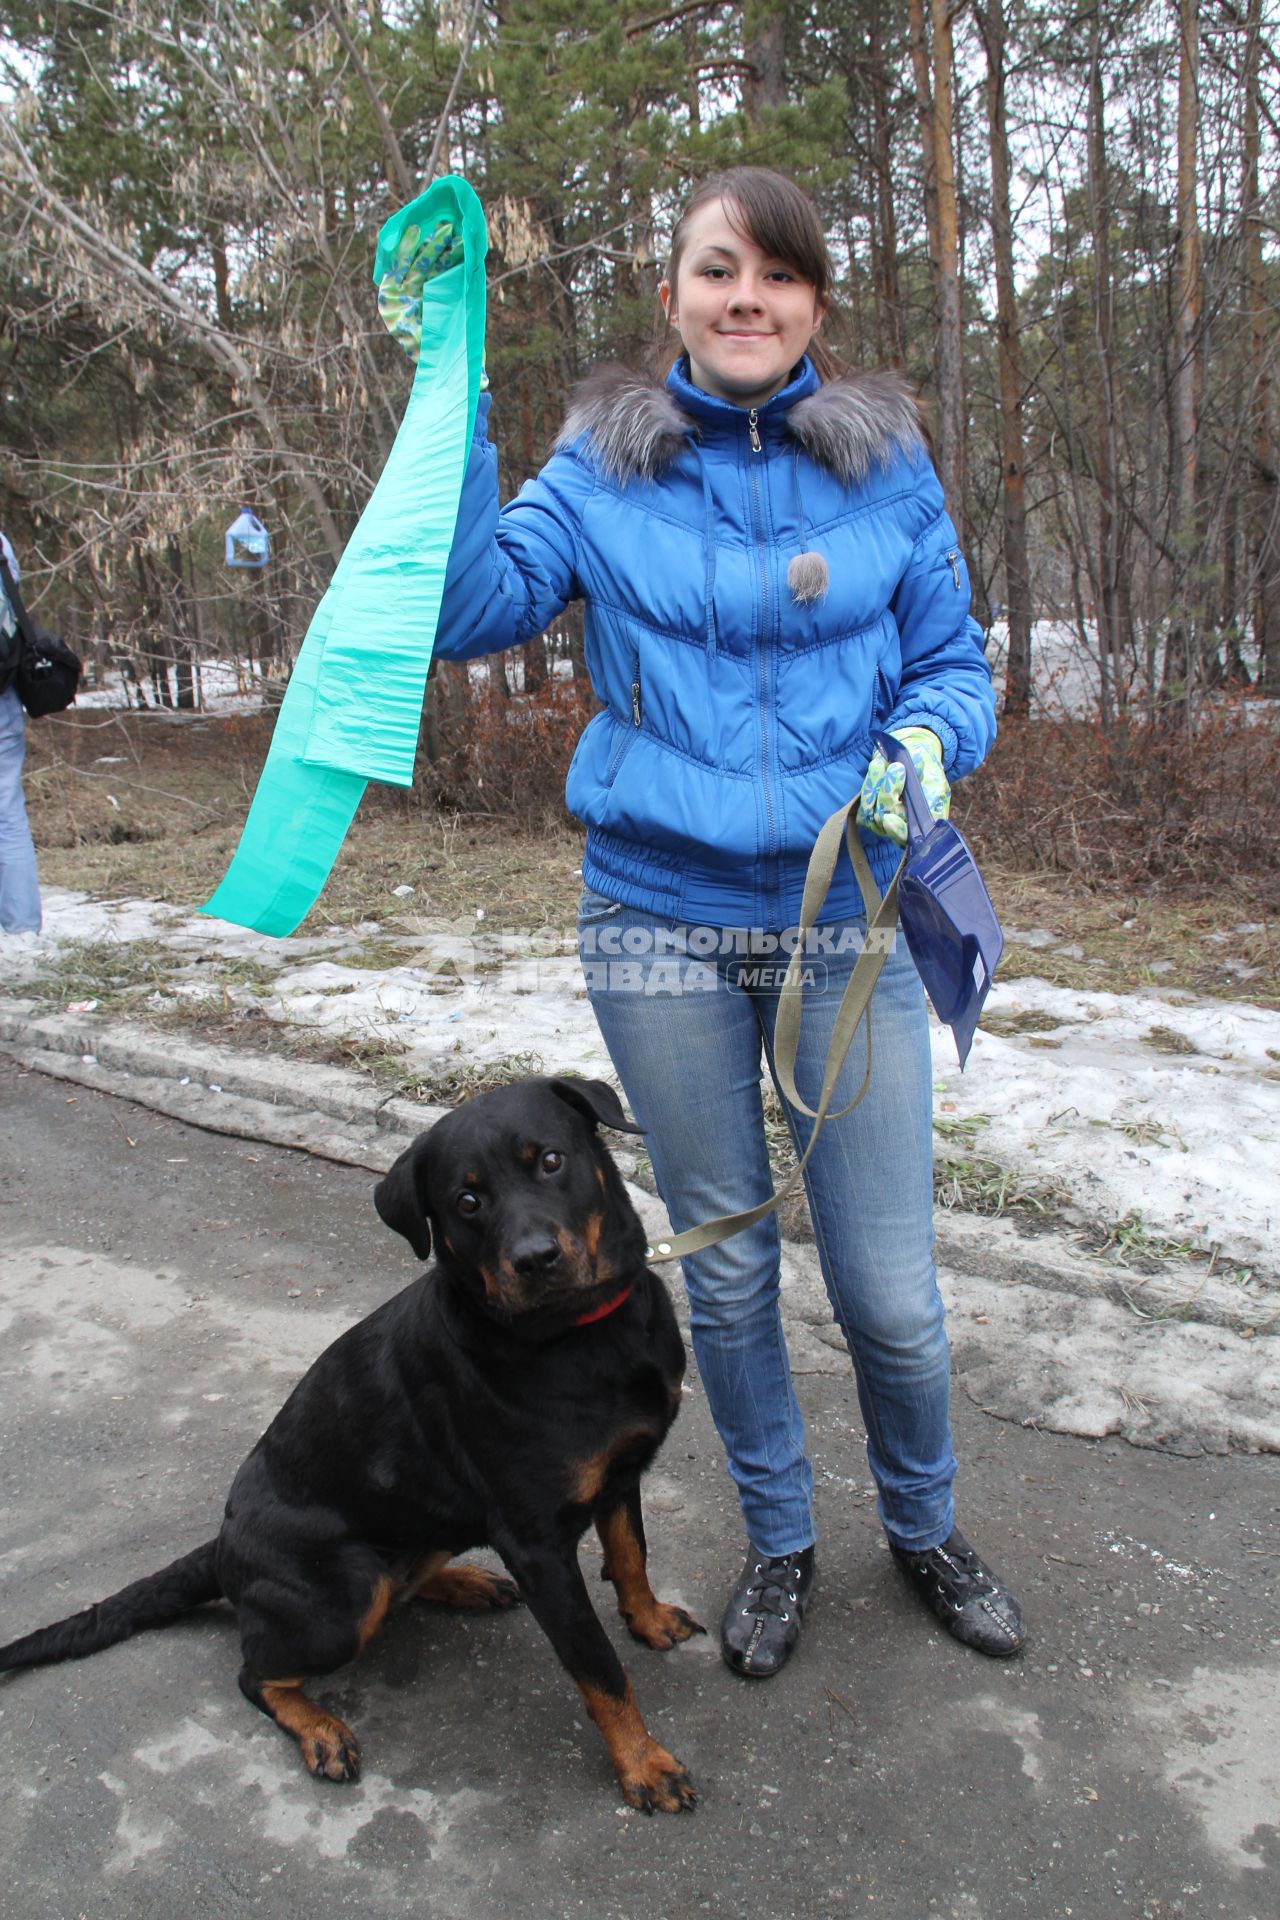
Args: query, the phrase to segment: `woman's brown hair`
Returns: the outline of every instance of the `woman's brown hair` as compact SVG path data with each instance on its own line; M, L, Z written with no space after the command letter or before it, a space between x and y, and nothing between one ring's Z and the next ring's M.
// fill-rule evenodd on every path
M788 177L770 169L740 165L709 178L688 200L673 231L666 279L675 287L691 218L701 208L717 200L723 203L730 226L772 259L782 262L813 286L824 307L832 300L834 271L820 217L809 194ZM807 352L822 380L835 379L842 369L833 356L816 337Z

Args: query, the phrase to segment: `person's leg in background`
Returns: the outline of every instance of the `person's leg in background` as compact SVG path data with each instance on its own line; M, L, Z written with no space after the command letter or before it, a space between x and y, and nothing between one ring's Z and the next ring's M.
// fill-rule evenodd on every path
M0 695L0 930L9 934L39 933L41 925L41 908L34 846L26 813L21 774L25 755L25 716L16 692L11 688Z

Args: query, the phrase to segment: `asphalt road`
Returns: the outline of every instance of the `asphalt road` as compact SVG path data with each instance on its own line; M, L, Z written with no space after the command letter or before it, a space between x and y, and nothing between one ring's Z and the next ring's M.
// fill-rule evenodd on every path
M820 1373L801 1379L820 1491L819 1583L802 1651L777 1681L746 1683L721 1667L713 1627L741 1555L740 1524L697 1385L647 1486L654 1587L691 1608L714 1633L664 1657L636 1647L600 1598L651 1729L689 1765L703 1796L694 1815L648 1819L621 1807L604 1750L528 1614L468 1619L420 1607L396 1616L356 1665L317 1691L360 1731L367 1771L357 1787L313 1782L289 1742L240 1698L233 1621L220 1608L76 1664L1 1679L0 1915L18 1920L340 1914L669 1920L674 1915L885 1916L887 1920L1213 1916L1258 1920L1275 1912L1280 1855L1280 1639L1273 1600L1280 1553L1280 1461L1273 1457L1180 1458L998 1422L956 1393L961 1523L1023 1594L1034 1638L1025 1657L1004 1666L950 1643L904 1590L879 1540L852 1392ZM412 1277L411 1255L374 1217L368 1173L199 1131L119 1101L0 1062L0 1640L79 1608L212 1535L232 1472L307 1362L336 1332Z

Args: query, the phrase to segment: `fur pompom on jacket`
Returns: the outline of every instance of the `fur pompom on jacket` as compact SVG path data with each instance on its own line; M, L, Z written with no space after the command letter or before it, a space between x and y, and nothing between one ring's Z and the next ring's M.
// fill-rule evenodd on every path
M620 367L601 368L576 390L547 466L500 510L494 451L487 438L488 395L482 395L444 592L436 651L452 659L494 652L552 630L567 604L583 601L587 667L602 707L580 739L568 777L567 804L587 827L583 882L606 897L687 923L779 929L795 924L808 854L822 822L861 787L877 726L924 725L938 735L951 779L976 767L994 738L994 702L979 630L970 615L968 578L908 386L894 373L864 372L824 384L806 358L780 393L748 410L694 387L681 361L660 385ZM833 918L862 909L852 875L839 879L827 906ZM883 886L897 865L893 846L867 839L873 874Z

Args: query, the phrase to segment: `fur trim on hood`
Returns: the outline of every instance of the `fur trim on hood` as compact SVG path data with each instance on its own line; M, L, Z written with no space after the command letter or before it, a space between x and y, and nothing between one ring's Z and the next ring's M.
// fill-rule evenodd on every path
M680 453L693 423L675 403L667 388L618 365L602 365L575 386L569 409L555 444L559 450L584 434L590 438L597 460L607 477L619 483L635 478L652 480Z
M787 415L787 430L809 455L847 485L865 478L873 464L883 464L897 452L913 455L924 443L919 411L906 380L889 370L853 373L827 383L791 407ZM577 385L555 446L560 449L586 434L603 471L613 482L656 478L678 455L696 424L678 405L666 387L618 365L604 365Z
M787 418L788 430L816 463L823 465L846 485L864 480L873 465L884 464L897 451L912 457L924 443L919 409L905 378L887 370L854 373L825 384L792 407Z

